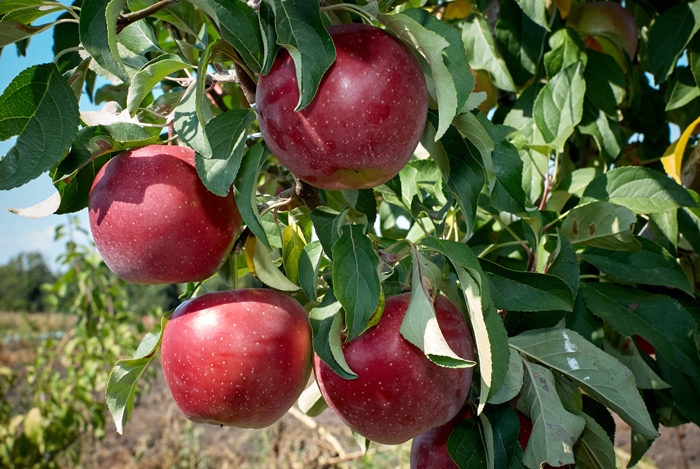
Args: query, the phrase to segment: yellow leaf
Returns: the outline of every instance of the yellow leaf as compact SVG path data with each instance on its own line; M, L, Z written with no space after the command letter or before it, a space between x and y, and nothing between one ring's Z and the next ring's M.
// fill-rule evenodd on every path
M299 258L303 249L306 244L301 228L297 224L292 222L285 229L283 233L283 260L287 276L294 284L299 284L299 279L298 264Z
M571 0L553 0L557 7L559 11L560 15L562 19L566 18L570 10L571 6Z
M247 265L249 269L253 274L255 276L257 276L255 270L254 262L255 246L255 236L249 234L246 240L245 247L245 256Z
M695 129L696 126L700 124L700 117L698 117L692 124L687 127L679 139L668 148L661 159L664 168L668 175L681 185L681 179L680 177L682 165L682 159L690 137Z
M472 9L470 5L464 0L455 0L447 5L445 12L445 19L449 20L465 18L471 13Z

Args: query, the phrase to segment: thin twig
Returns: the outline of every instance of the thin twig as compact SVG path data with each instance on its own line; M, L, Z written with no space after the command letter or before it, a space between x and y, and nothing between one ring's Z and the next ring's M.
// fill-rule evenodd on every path
M133 23L175 4L182 0L162 0L146 8L132 13L120 15L117 20L117 35L125 27Z

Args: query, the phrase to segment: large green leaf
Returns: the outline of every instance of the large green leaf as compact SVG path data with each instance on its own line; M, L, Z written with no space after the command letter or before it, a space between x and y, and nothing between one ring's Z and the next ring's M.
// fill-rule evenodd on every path
M205 158L210 158L212 153L204 127L205 122L201 122L197 114L197 90L195 81L188 87L174 112L174 127L180 139L188 146Z
M600 155L606 163L610 164L618 157L625 145L624 138L620 123L606 115L605 112L598 108L587 98L584 101L584 109L582 118L578 129L583 133L592 137L600 151ZM585 168L576 171L588 170L594 168Z
M139 55L144 55L150 52L155 52L162 51L161 47L155 35L153 27L144 19L135 22L127 26L121 31L117 37L118 42L132 52Z
M117 432L122 435L125 426L131 415L134 403L134 398L138 382L145 369L155 356L156 352L162 341L162 334L166 327L167 315L161 318L160 330L146 334L142 340L132 359L120 360L115 364L110 374L107 385L105 399L116 426Z
M159 82L172 73L188 68L192 68L192 65L183 60L179 55L173 54L163 54L147 63L141 70L135 74L131 82L127 96L127 109L132 116L137 112L139 106L143 100Z
M611 203L598 201L578 206L571 210L562 224L562 231L572 244L578 244L615 250L640 251L641 245L634 236L632 231L637 219L633 212L625 207L616 206Z
M603 350L620 361L624 365L631 370L635 378L637 388L642 389L665 389L671 387L663 381L644 359L640 353L632 338L615 333L613 333L614 337L609 340L603 340Z
M534 105L533 113L538 128L547 143L559 151L563 151L564 144L573 131L575 127L581 120L583 112L583 101L586 85L583 75L584 65L581 61L563 69L547 83L538 95Z
M332 370L345 379L354 379L358 377L348 366L343 354L341 334L343 322L342 307L335 297L332 290L329 290L324 297L319 306L312 309L310 313L310 321L312 329L314 351L322 361L324 361Z
M564 408L556 391L554 377L549 369L531 362L525 362L525 372L524 383L521 396L518 402L518 409L531 419L533 424L531 436L524 454L523 463L530 468L539 468L542 463L546 462L553 466L558 467L574 463L573 450L573 444L582 432L585 426L585 420L581 417L571 413Z
M4 47L45 31L60 23L59 21L38 26L26 25L19 21L5 20L0 22L0 48Z
M664 174L648 168L628 166L614 169L595 179L587 187L582 196L581 203L585 203L595 200L602 200L627 207L637 214L657 213L680 207L696 207L696 203L686 189Z
M481 469L487 467L487 458L486 449L482 441L478 420L474 418L469 418L462 421L456 425L450 435L446 445L448 453L452 459L460 469Z
M412 258L413 262L411 282L412 286L412 291L409 305L401 325L400 331L403 337L417 347L421 349L430 360L441 366L452 368L462 368L474 366L476 363L457 356L447 343L439 327L431 295L423 280L425 273L421 264L417 250L412 246Z
M309 216L312 222L317 235L325 253L330 259L333 259L332 249L337 236L333 237L332 232L334 222L339 214L340 213L326 206L319 206L310 213Z
M269 150L261 141L247 151L243 157L234 184L234 194L237 204L238 209L245 223L253 234L259 239L266 248L270 248L270 243L267 237L263 222L259 214L256 201L257 197L257 184L260 167L269 154Z
M282 273L272 259L270 251L259 238L255 238L254 243L253 264L256 277L266 285L277 290L288 292L294 292L299 290L299 286L294 283L286 276ZM248 242L245 247L248 248Z
M685 273L674 257L655 242L643 237L635 236L643 248L637 252L615 251L606 249L589 247L581 254L581 258L612 277L628 282L652 285L672 286L692 295L691 286Z
M496 407L491 407L482 412L479 417L484 437L488 460L488 468L499 469L510 469L514 467L513 464L516 457L517 449L519 448L518 439L520 428L520 423L518 417L513 409L508 405Z
M484 167L488 180L489 190L493 190L497 179L492 158L492 153L495 147L494 141L490 137L481 121L472 113L468 112L459 115L454 119L453 124L462 135L477 149L480 156L480 164Z
M582 289L587 306L592 313L610 323L611 326L621 334L629 336L636 335L641 336L653 345L657 353L662 355L674 366L693 376L700 376L700 359L694 337L697 326L692 316L674 299L640 290L613 284L599 283L582 283Z
M549 275L531 272L522 272L508 269L485 259L480 259L481 266L488 276L491 287L491 295L495 305L499 310L514 311L540 311L559 310L572 311L574 302L574 295L567 283L556 277Z
M319 270L323 252L320 241L313 241L304 247L300 255L298 263L299 283L303 291L309 300L315 303L317 299L318 277Z
M335 296L340 302L345 310L346 323L348 330L347 342L361 334L365 329L379 302L381 292L377 269L379 261L371 242L364 233L362 225L345 225L340 228L341 235L332 248L334 262L333 267L333 284Z
M579 35L572 29L565 28L554 33L549 39L549 43L551 50L545 54L544 59L545 66L548 78L551 79L559 73L564 68L582 61L585 66L588 58L584 44Z
M617 118L617 107L622 101L625 95L626 82L626 78L624 73L613 57L608 54L594 50L587 50L588 58L588 63L585 70L584 76L587 84L586 93L586 97L590 100L594 107L601 110L609 116Z
M487 403L496 405L505 403L516 397L520 392L523 384L524 372L523 363L518 352L514 349L510 349L510 357L507 374L504 383L495 395L492 396Z
M0 161L0 190L6 190L18 187L36 178L59 162L75 137L79 124L78 104L71 88L64 80L55 64L35 65L21 72L8 86L0 97L0 140L6 140L17 135L16 143Z
M647 57L648 66L657 83L662 83L668 78L681 54L691 39L700 28L700 2L693 2L689 3L680 3L664 11L654 22L648 34Z
M299 88L299 101L295 110L299 111L308 105L313 99L325 73L335 60L335 49L332 38L326 30L320 15L319 4L316 0L271 0L270 5L274 12L275 27L277 36L277 44L286 48L295 63L297 80Z
M471 13L462 26L462 38L470 59L469 63L472 69L488 71L490 77L495 86L506 91L515 92L516 88L509 70L496 45L494 38L491 33L487 20L481 13Z
M658 434L652 423L645 404L636 388L634 377L630 371L618 361L595 346L575 332L567 329L541 329L523 333L510 339L510 345L521 353L565 375L590 396L614 411L633 428L653 440Z
M474 87L475 80L471 73L464 45L458 32L450 26L438 20L428 12L422 9L408 9L396 15L380 15L379 20L400 37L411 43L424 54L429 63L435 85L439 114L439 123L435 138L436 142L445 133L454 117L460 113Z
M243 152L246 148L247 130L255 120L255 114L249 110L239 109L223 113L208 122L205 129L212 153L211 158L205 158L196 153L196 166L199 176L210 191L222 197L228 194L235 179L241 165Z
M126 83L129 83L130 79L118 50L115 28L117 18L126 4L126 0L84 0L81 7L79 28L81 44L100 66Z
M574 447L574 451L577 467L584 467L592 469L606 469L616 467L616 458L615 449L613 443L601 426L597 423L595 419L583 412L574 410L573 412L577 415L584 418L586 422L586 427Z
M550 29L547 19L546 4L545 0L519 0L518 3L523 12L539 25L549 31Z
M682 208L677 211L678 229L683 235L697 253L700 252L700 208ZM698 205L700 203L700 196L695 192L689 189L689 192Z
M571 289L574 297L578 291L579 275L579 268L577 256L567 237L559 230L557 230L557 243L556 248L553 252L546 273L564 280Z
M247 67L255 74L259 74L262 68L263 58L263 46L261 32L255 11L246 3L242 1L209 0L208 3L216 14L216 19L219 25L222 38L234 47L242 57Z

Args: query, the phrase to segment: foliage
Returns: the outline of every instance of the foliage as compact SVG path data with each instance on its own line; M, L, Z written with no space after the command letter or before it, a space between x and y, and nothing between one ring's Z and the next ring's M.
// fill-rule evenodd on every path
M41 288L42 284L53 282L54 276L45 261L41 253L35 252L22 253L11 259L6 265L0 266L0 310L33 312L46 310L46 295Z
M93 176L107 160L125 149L174 138L196 150L199 176L212 192L225 194L232 185L246 228L218 275L229 287L238 287L238 277L252 272L266 286L289 292L310 310L317 354L342 377L355 376L342 355L342 345L381 320L383 298L406 290L417 297L403 333L440 366L466 366L446 345L439 328L431 327L431 293L443 292L463 311L474 332L479 368L470 402L480 418L461 427L449 446L460 467L482 467L467 457L475 452L494 462L494 435L514 435L515 419L497 419L499 409L520 394L516 408L534 422L531 442L523 453L510 437L504 467L582 465L603 468L613 458L602 406L618 413L633 429L632 465L640 459L663 425L700 424L696 403L700 397L700 368L697 289L700 285L700 197L688 187L697 187L697 138L693 135L700 109L697 2L624 2L640 31L638 51L630 57L613 31L598 36L564 27L566 14L578 2L534 0L477 0L458 13L445 14L449 4L432 0L348 2L280 1L251 2L208 0L172 2L84 0L80 10L40 0L7 0L0 5L0 47L19 42L43 29L32 24L54 7L67 11L56 26L55 63L33 66L18 75L0 97L1 139L17 136L16 144L0 162L0 189L14 189L48 170L61 197L60 204L42 206L45 213L67 213L85 209ZM418 152L397 176L374 189L323 191L295 179L269 152L254 121L255 82L269 70L279 47L288 49L297 67L300 110L309 104L334 56L322 24L365 21L387 28L416 49L427 80L432 106ZM69 307L84 319L80 326L90 338L110 330L127 307L122 284L109 276L95 254L71 251L63 261L81 260L87 268L71 268L52 289L59 299L73 281L78 290ZM111 399L124 388L137 389L139 372L122 381L125 365L147 366L157 347L160 330L147 335L136 359L120 361L106 394ZM468 66L486 71L498 90L498 108L488 117L476 109L486 96L474 90ZM84 91L97 102L115 101L98 113L79 112L75 98ZM131 394L112 410L125 424L134 403ZM677 142L670 142L669 122L685 131ZM638 349L640 337L656 347L653 356ZM113 82L94 90L96 74ZM187 285L188 296L201 291L197 285ZM496 19L490 3L500 3ZM27 410L21 421L37 418ZM36 434L25 424L24 437Z

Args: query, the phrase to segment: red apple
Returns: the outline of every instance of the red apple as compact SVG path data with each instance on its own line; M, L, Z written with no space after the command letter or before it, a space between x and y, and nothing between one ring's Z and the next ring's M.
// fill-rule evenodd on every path
M518 440L523 450L526 450L531 435L532 429L532 422L522 414L519 412L515 412L518 418L520 423L520 429L519 433Z
M649 355L654 355L655 353L655 349L653 345L647 341L642 337L638 335L635 335L636 342L639 349L640 350L648 354Z
M424 129L428 107L428 96L425 79L420 64L409 47L397 38L374 26L359 24L343 24L327 27L336 47L337 59L324 76L314 100L301 111L295 112L299 97L294 61L286 51L280 52L269 74L260 77L256 95L259 126L264 139L275 156L296 176L314 186L331 190L370 188L388 181L402 169L416 148Z
M448 440L455 426L460 422L473 416L471 409L467 406L462 409L451 421L444 425L432 429L414 438L411 446L410 469L459 469L457 465L448 454L447 447Z
M310 375L312 364L311 330L307 314L301 305L290 296L270 290L258 289L247 289L206 294L179 305L165 326L161 347L161 359L166 382L178 407L187 418L195 422L217 424L248 428L261 428L271 425L285 414L302 393Z
M608 33L618 37L622 46L629 56L634 59L638 44L638 32L636 22L632 14L619 4L612 2L595 2L580 5L572 9L566 19L566 26L575 29L584 39L588 47L611 54L619 62L619 52L615 53L616 44L604 36ZM622 65L623 70L626 70L626 66Z
M89 206L90 227L98 250L108 267L119 277L129 282L143 284L197 282L214 274L231 249L242 220L231 192L225 197L220 197L208 191L200 179L194 165L194 151L185 147L152 145L124 152L109 161L97 174L90 193Z
M380 322L359 337L343 345L344 356L350 368L360 376L348 381L338 375L316 356L314 366L317 382L327 403L349 427L370 440L384 444L400 444L433 428L447 423L458 413L467 398L472 378L472 368L453 369L439 366L430 361L420 349L409 342L400 334L400 327L410 300L410 292L388 298ZM445 296L438 296L435 303L437 320L448 344L457 355L472 361L474 354L473 340L465 319L456 307Z

